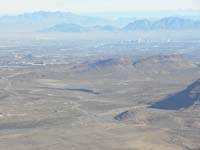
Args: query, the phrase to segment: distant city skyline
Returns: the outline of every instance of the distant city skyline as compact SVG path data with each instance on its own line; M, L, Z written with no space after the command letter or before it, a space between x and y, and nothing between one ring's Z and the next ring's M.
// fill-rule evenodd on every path
M139 0L141 1L135 0L0 0L0 14L18 14L27 12L42 11L61 11L78 13L99 12L114 12L135 11L149 11L168 10L189 9L197 10L200 9L200 0L146 0Z

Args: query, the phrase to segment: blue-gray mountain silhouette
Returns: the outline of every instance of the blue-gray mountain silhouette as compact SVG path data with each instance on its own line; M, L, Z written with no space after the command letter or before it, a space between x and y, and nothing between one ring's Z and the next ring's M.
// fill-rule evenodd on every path
M74 24L59 24L57 25L56 25L47 29L43 30L43 32L60 32L73 33L77 33L85 31L87 31L87 29L81 26Z
M59 24L73 24L88 27L87 29L91 31L96 30L110 31L117 30L116 28L111 25L117 26L121 26L118 21L109 20L96 17L91 17L79 15L73 13L67 12L49 12L41 11L39 12L27 13L18 15L2 16L0 18L0 31L18 31L16 32L25 31L40 31ZM200 29L200 20L190 19L186 19L183 17L170 17L166 18L163 18L159 20L155 21L151 21L146 19L132 21L132 19L129 19L131 20L126 22L131 22L126 26L121 29L123 30L131 31L140 30L175 30L196 29ZM119 27L118 30L120 30Z
M128 24L128 25L123 28L123 30L131 30L129 31L136 30L176 30L193 29L200 29L200 21L195 20L187 19L176 17L166 17L168 18L163 18L159 20L155 21L143 20L137 20L133 22Z
M149 20L145 19L146 20L137 20L133 22L128 24L128 25L123 28L123 30L147 30L151 29L152 24Z
M53 26L59 24L75 24L83 26L94 26L99 24L101 25L105 23L106 21L103 19L95 17L91 17L79 15L69 12L54 12L38 11L40 12L27 13L18 15L2 16L0 18L0 30L7 31L36 31L45 29Z

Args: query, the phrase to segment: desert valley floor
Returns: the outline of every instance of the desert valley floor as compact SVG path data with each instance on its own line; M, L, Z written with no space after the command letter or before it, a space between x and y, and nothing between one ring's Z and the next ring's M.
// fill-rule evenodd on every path
M17 66L0 68L0 149L5 150L64 150L68 149L73 150L200 150L200 105L199 101L200 95L200 67L181 56L172 56L152 56L135 61L130 57L126 57L114 58L74 64L67 64L28 66L21 67ZM185 103L174 107L172 100ZM185 100L175 98L183 98L185 97L189 98Z

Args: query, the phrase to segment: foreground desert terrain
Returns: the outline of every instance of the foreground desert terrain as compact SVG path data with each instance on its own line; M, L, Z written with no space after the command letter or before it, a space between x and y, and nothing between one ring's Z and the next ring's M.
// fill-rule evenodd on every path
M0 67L0 149L5 150L64 150L68 149L73 150L200 150L200 107L199 103L200 93L200 68L196 65L182 57L183 56L153 56L136 60L130 57L122 57L69 64L46 65L15 67L17 66L4 67ZM168 102L166 108L162 101L170 98L182 103L175 108L172 102ZM176 99L176 97L181 98L186 97L189 99Z

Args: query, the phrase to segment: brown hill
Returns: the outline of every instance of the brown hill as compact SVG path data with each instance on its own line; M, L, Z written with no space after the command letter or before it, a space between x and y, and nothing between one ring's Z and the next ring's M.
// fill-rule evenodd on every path
M121 72L126 71L131 72L154 73L158 73L156 74L162 73L166 73L183 70L192 69L197 68L197 66L191 62L180 55L171 55L167 56L156 56L142 57L138 59L134 59L133 57L123 57L104 59L98 60L90 62L85 62L80 65L75 67L75 69L76 69L84 71L98 71L102 72L107 71L114 71Z

